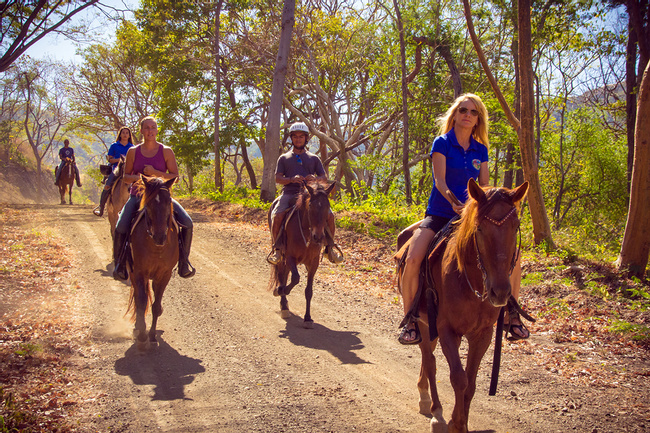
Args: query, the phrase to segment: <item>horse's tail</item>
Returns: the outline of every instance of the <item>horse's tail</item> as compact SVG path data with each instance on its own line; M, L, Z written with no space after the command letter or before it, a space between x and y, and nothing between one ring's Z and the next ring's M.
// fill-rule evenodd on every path
M130 321L133 323L136 319L135 296L135 290L133 282L131 285L130 292L129 300L127 310L125 316L131 313ZM147 302L146 302L144 315L148 314L149 307L152 302L152 297L151 282L147 279L145 283L145 287L147 298Z
M288 273L288 268L286 263L283 258L278 264L272 266L272 270L268 286L268 291L272 292L280 286L282 285L286 285L286 280Z

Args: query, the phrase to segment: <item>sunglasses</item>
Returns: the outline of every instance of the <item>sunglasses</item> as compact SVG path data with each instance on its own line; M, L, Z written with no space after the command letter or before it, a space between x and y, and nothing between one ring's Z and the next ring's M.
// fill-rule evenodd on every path
M470 111L471 115L475 117L478 117L479 113L478 110L474 109L469 110L468 108L466 107L460 107L459 106L458 111L461 114L465 114L469 111Z
M302 161L300 155L296 154L294 154L296 157L297 161L299 165L302 165Z

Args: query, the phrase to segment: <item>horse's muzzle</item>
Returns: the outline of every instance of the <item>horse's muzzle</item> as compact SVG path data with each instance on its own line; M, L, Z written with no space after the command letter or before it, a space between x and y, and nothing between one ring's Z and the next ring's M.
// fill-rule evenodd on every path
M506 305L511 294L511 288L509 282L506 287L497 287L491 286L488 291L487 297L488 301L492 306L497 307L501 307Z

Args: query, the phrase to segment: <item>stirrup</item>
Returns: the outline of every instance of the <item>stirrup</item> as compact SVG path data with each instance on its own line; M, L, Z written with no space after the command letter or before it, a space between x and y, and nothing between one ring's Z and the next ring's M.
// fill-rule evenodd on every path
M100 205L97 206L97 207L93 209L93 214L99 217L102 217L104 212L104 210L102 209L100 209Z
M271 265L275 265L279 264L282 258L281 253L279 249L273 249L269 254L267 257L267 262L271 264Z

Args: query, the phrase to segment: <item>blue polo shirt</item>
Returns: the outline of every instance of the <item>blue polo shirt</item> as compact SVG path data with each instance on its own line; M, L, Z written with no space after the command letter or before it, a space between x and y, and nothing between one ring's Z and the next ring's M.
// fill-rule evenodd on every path
M126 156L126 154L129 148L133 147L133 144L129 142L127 145L122 145L121 142L117 141L110 146L108 153L112 158L118 159L122 156ZM118 163L117 163L111 165L114 169Z
M468 199L467 184L470 178L474 178L478 182L481 163L488 161L488 148L470 136L470 144L466 152L459 144L453 129L446 134L438 137L434 140L430 154L430 158L436 152L446 156L446 174L445 178L448 188L460 201L464 202ZM456 215L448 201L436 187L434 178L434 185L428 203L426 214L450 218Z

